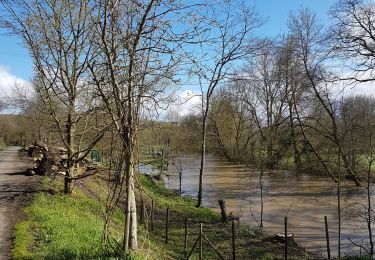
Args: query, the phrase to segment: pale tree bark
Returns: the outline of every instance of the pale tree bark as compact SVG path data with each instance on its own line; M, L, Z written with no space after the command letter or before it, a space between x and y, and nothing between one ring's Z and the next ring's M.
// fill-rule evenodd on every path
M140 124L140 119L147 106L157 106L161 94L165 94L167 86L174 82L174 70L181 61L180 49L184 39L190 36L189 32L174 33L174 21L187 22L190 6L179 2L161 1L127 1L104 0L98 4L98 14L95 20L95 37L91 43L94 50L94 58L89 66L93 82L99 95L104 103L109 116L121 140L124 157L124 165L120 168L125 185L126 194L125 211L125 222L122 246L125 254L138 248L137 226L135 171L136 155Z

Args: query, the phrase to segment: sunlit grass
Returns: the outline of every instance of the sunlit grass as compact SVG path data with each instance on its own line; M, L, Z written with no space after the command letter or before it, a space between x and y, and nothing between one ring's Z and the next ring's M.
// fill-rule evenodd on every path
M13 259L105 259L119 257L119 252L112 252L108 255L104 254L102 243L104 201L107 194L107 185L104 176L95 176L85 180L84 188L78 184L72 195L68 196L62 194L62 182L58 181L51 183L47 177L42 184L45 188L52 186L55 196L48 193L38 193L30 206L26 209L27 219L16 226L13 254ZM162 184L149 177L137 174L137 182L141 188L138 192L138 196L142 194L146 208L147 214L144 224L139 224L139 243L140 249L137 255L128 256L127 259L183 259L184 223L185 216L189 218L189 227L188 246L190 251L198 235L200 223L203 223L204 232L211 241L223 255L227 257L231 256L231 225L220 223L220 215L205 207L195 208L196 202L190 198L182 197L164 188ZM237 223L236 228L239 259L280 259L282 247L263 244L262 239L264 235L259 231ZM113 216L111 234L117 242L121 244L124 220L123 205L119 205ZM166 208L170 210L169 244L165 244L165 216ZM204 259L217 259L217 257L206 242L204 242ZM155 209L154 230L150 231L150 203L153 199ZM295 253L299 256L290 259L311 259L311 256L296 248ZM198 251L194 250L193 258L197 257Z

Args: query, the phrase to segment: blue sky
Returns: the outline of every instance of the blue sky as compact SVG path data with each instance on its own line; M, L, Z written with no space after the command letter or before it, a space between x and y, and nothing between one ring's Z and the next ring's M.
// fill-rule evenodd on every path
M288 17L291 12L298 12L299 9L304 8L308 8L317 14L317 16L321 21L324 25L328 25L329 21L328 12L331 6L335 4L338 0L254 0L255 8L258 12L261 17L267 21L261 29L260 28L260 32L264 36L275 36L281 33L285 33L287 30L287 25Z
M336 1L334 0L256 0L252 2L261 17L263 17L266 21L265 25L258 31L261 36L275 36L281 33L285 33L287 29L287 22L289 13L298 11L300 8L307 7L314 11L325 25L329 23L327 13L329 9ZM13 36L8 35L4 31L0 30L0 93L10 86L7 86L12 79L28 81L31 80L33 71L30 57L26 48L20 44L20 40Z
M7 34L4 30L0 30L0 67L8 69L14 76L21 78L25 80L30 80L32 73L32 64L31 59L26 48L21 45L21 41L15 36Z

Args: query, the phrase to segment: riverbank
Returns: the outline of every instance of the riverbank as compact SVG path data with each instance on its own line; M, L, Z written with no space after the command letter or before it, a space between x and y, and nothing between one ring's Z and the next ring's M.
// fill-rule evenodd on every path
M16 225L13 253L14 259L51 259L102 258L104 254L102 245L103 213L107 189L106 174L103 172L95 176L76 183L76 188L71 196L62 195L62 183L59 179L51 180L45 178L42 185L44 190L50 190L50 193L37 193L32 204L24 210L28 218ZM140 249L137 255L129 256L128 259L184 259L184 234L185 230L184 219L188 217L188 246L186 250L190 251L198 236L200 223L203 223L203 232L213 245L225 258L229 258L232 252L231 225L220 222L219 215L205 207L197 209L194 201L190 198L184 198L163 188L162 184L148 177L141 175L137 175L138 193L142 198L144 210L143 219L139 218L139 241ZM284 243L280 241L274 241L258 230L242 224L236 224L236 254L238 259L282 259L284 252ZM111 227L113 245L121 244L124 216L119 207L115 212ZM317 259L294 243L290 243L289 251L291 259ZM204 239L203 244L203 259L217 259L215 252L210 249L210 245ZM167 207L169 211L169 219L168 242L166 245L165 231L166 211ZM151 216L150 207L151 201L154 201L154 212L153 229L151 229ZM118 257L120 253L114 246L112 251L106 256ZM192 253L193 258L197 257L198 249ZM141 214L141 207L137 210ZM138 205L142 204L139 200Z

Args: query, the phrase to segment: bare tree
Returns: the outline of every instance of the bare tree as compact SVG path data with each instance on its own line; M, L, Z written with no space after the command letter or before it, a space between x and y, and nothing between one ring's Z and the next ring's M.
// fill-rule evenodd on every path
M137 220L135 191L134 170L141 117L149 110L157 110L161 102L160 99L168 97L167 87L174 85L177 80L174 77L176 69L183 59L184 52L182 46L191 36L189 26L181 25L189 21L194 22L194 15L190 15L194 10L194 6L172 1L122 1L104 0L97 5L98 14L95 20L95 37L91 43L95 51L94 58L89 66L96 89L103 102L122 143L123 159L118 161L122 164L118 168L125 180L126 200L124 237L123 248L126 253L130 250L136 250L138 246L137 239ZM178 24L184 28L188 28L185 32L175 28Z
M374 80L375 38L375 24L374 20L375 12L375 5L373 1L353 0L339 0L330 11L330 15L333 20L333 24L330 30L330 41L335 51L337 51L345 61L345 66L351 69L342 77L348 80L353 80L361 82L372 81Z
M318 102L321 112L325 114L326 119L322 124L315 120L322 128L322 133L337 149L339 155L342 159L344 167L347 173L358 186L360 184L354 171L351 169L349 160L343 148L343 144L339 129L338 120L336 112L335 102L332 98L330 89L331 85L329 79L330 74L324 66L329 57L330 53L329 49L324 49L326 39L322 32L322 28L319 24L316 17L310 11L305 9L300 11L299 16L291 16L289 26L292 36L295 40L295 47L298 53L298 57L302 62L304 70L304 74L307 80L306 83L313 94L314 99ZM319 158L318 151L315 150L314 154ZM333 173L328 175L334 177ZM327 171L327 166L323 166Z
M211 100L212 108L209 117L209 127L217 143L219 149L226 159L233 162L243 163L244 161L248 161L248 158L253 151L252 145L255 134L255 125L249 112L247 103L245 102L247 94L244 90L245 81L241 80L234 80L218 90Z
M375 161L374 150L374 135L373 131L374 127L374 114L375 102L374 97L356 96L345 97L341 105L340 113L344 127L347 128L349 133L346 142L347 153L352 154L354 149L356 154L355 159L357 170L362 173L362 179L367 181L363 186L366 191L366 202L357 202L353 204L355 210L350 210L347 216L350 218L359 218L364 220L367 224L368 238L369 243L363 244L363 240L360 244L352 240L350 240L353 244L364 250L368 255L373 256L374 254L373 229L373 221L374 219L372 201L372 191L371 187L373 182L373 166Z
M1 99L0 100L0 112L2 112L7 106L5 100Z
M21 37L24 43L28 48L35 66L35 77L34 86L49 113L59 133L61 141L68 151L68 159L66 160L65 193L71 193L70 183L75 173L76 165L85 158L102 136L106 128L91 124L90 117L97 109L97 103L91 93L87 78L87 65L90 58L91 48L88 44L91 36L91 21L92 3L88 0L80 1L78 5L75 1L25 1L21 0L13 1L1 1L10 20L3 18L1 23L13 33ZM95 134L89 139L84 137L90 132Z
M286 96L286 90L284 86L282 69L277 58L278 52L275 45L269 42L267 47L262 49L257 57L251 60L245 71L247 76L246 85L246 90L247 95L243 95L256 125L262 142L266 148L266 163L265 167L272 168L276 167L282 156L283 151L286 146L277 144L283 141L281 137L288 137L287 130L285 126L287 110Z
M233 65L240 60L244 58L254 51L254 39L251 34L255 28L258 28L262 23L255 13L254 10L243 5L237 7L235 2L229 1L225 1L218 4L214 2L215 6L207 6L207 13L204 17L209 25L207 28L205 35L209 35L207 39L202 40L201 49L202 56L194 59L195 66L194 72L198 79L202 95L201 109L202 117L201 144L201 149L200 153L201 157L199 177L199 183L197 201L197 207L202 206L203 190L203 178L206 150L206 143L207 121L211 104L211 99L215 90L218 86L229 78L234 75L234 70Z
M289 30L294 40L294 45L297 51L298 59L302 62L307 85L311 91L312 95L309 99L311 103L315 103L315 111L309 111L303 110L297 106L295 101L295 109L301 132L312 151L327 174L337 183L338 221L338 258L341 254L341 197L342 165L348 178L351 179L358 187L360 184L357 173L353 170L344 147L347 130L340 127L340 121L338 115L338 101L329 89L333 86L331 78L331 73L328 72L327 61L331 53L330 49L325 48L327 39L323 33L322 28L314 14L305 9L300 11L299 14L290 16ZM328 153L324 153L324 150L318 150L316 143L313 142L312 134L316 134L331 144L334 154L337 155L336 160L330 163L327 159ZM306 116L301 116L303 112Z

